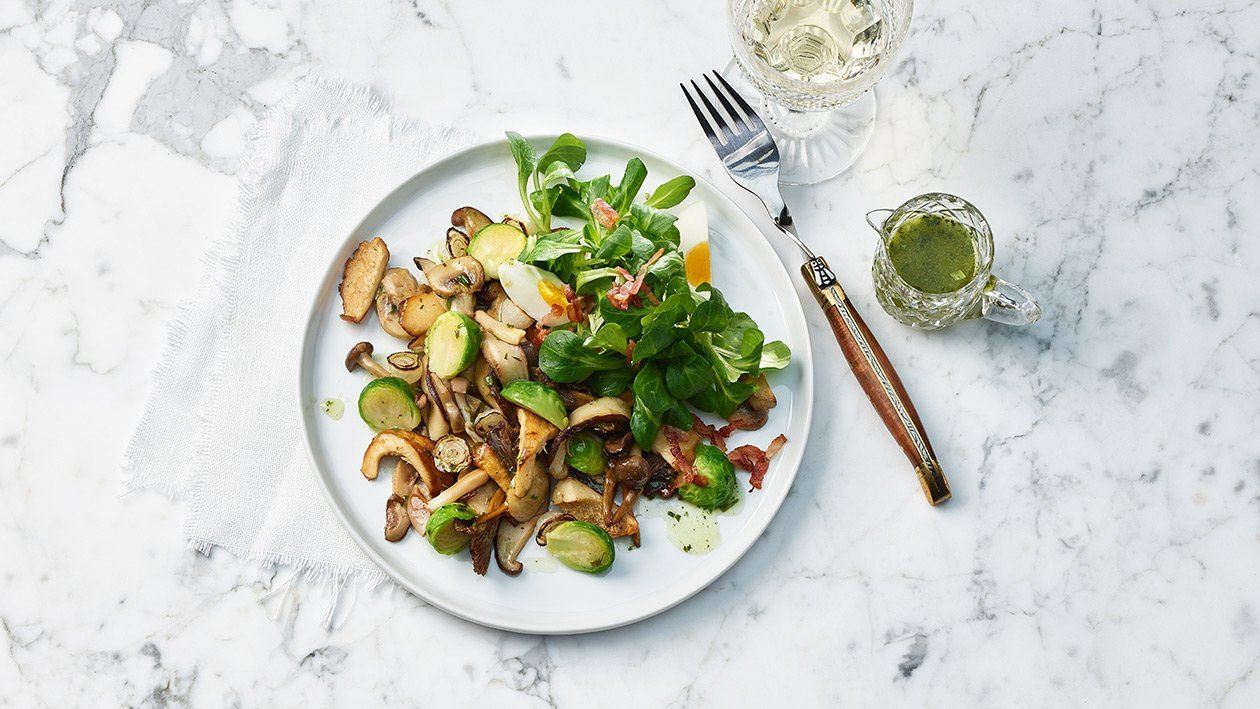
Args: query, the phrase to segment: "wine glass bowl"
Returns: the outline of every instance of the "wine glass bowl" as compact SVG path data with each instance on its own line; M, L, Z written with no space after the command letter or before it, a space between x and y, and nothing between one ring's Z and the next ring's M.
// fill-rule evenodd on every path
M785 156L784 181L790 184L813 183L835 176L851 165L870 139L875 111L871 88L887 71L907 34L914 0L728 0L728 27L739 77L726 77L747 84L762 96L762 113Z

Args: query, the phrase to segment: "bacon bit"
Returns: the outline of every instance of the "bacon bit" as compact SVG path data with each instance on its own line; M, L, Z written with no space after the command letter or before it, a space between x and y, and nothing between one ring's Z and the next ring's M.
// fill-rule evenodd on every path
M675 467L678 473L672 484L675 489L689 483L704 487L708 485L708 480L697 472L692 459L688 458L681 448L682 432L672 426L666 425L661 428L669 446L670 452L676 462Z
M771 442L765 452L753 445L742 445L729 452L728 457L733 464L750 472L750 492L755 489L761 489L764 477L768 470L769 462L781 449L786 442L786 437L782 433Z
M627 344L626 357L627 364L631 364L633 359L633 355L636 344L634 340L627 340Z
M571 322L581 322L585 320L585 311L586 303L583 296L579 296L569 284L564 284L562 291L564 297L568 305L562 311L568 318ZM553 312L557 307L552 305Z
M601 198L596 198L591 206L591 212L596 222L604 229L612 229L617 222L620 216L606 201Z
M526 334L527 339L536 346L541 346L543 341L549 333L550 329L536 324L527 329Z
M726 427L718 429L705 423L697 416L693 412L692 416L693 422L692 430L701 436L710 440L711 444L717 447L725 453L727 449L726 439L730 434Z
M608 300L615 307L623 311L628 310L631 305L641 305L638 295L639 291L645 287L644 281L649 268L662 257L664 252L663 248L657 250L653 255L639 270L637 275L633 276L623 268L618 267L618 271L622 278L627 279L623 283L613 286L607 293ZM654 293L651 297L655 299Z

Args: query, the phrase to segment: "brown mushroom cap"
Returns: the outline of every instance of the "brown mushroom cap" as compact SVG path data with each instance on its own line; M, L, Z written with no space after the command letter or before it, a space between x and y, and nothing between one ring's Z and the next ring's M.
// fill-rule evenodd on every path
M345 364L347 371L353 372L356 367L360 366L360 359L361 355L371 356L374 350L373 345L369 342L364 341L354 345L345 358Z
M394 493L386 502L386 514L384 530L384 535L387 541L394 542L401 540L405 535L411 524L406 509L406 504L404 498Z

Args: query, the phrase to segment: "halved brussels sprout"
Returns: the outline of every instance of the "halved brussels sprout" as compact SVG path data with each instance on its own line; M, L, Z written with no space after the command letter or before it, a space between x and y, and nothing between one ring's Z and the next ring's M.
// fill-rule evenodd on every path
M363 421L376 432L393 429L412 430L421 422L421 413L415 402L414 391L406 381L397 377L385 377L373 380L366 385L359 396L358 405L359 413Z
M430 328L426 338L426 346L430 371L442 378L449 378L455 376L469 365L476 357L481 341L481 332L479 326L472 320L466 316L453 311L447 311L439 316Z
M561 429L568 427L568 417L563 402L558 393L549 387L539 382L524 380L519 380L506 384L501 393L504 399L530 410Z
M680 498L705 510L726 510L739 500L739 489L733 466L725 454L719 449L710 445L702 444L697 446L694 463L697 474L707 480L707 485L699 485L687 482L677 490Z
M606 570L613 564L615 557L615 548L611 537L602 529L596 525L580 520L569 520L561 523L550 529L545 536L546 549L562 563L572 569L588 573L598 573Z
M599 438L590 433L580 433L571 437L568 442L567 465L585 474L596 477L602 477L604 473L605 461L604 447Z
M426 525L426 536L435 550L444 555L453 555L463 550L469 542L469 536L456 529L455 522L459 520L470 522L476 519L477 514L472 508L465 504L456 502L445 505L433 512Z

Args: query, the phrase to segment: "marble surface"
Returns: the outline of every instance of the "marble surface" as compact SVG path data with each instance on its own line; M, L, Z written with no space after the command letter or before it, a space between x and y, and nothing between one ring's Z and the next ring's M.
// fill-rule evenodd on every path
M119 463L177 304L195 290L201 253L230 215L242 134L294 79L312 73L374 84L402 113L482 134L567 130L640 142L712 176L715 168L674 83L727 60L721 3L475 3L369 0L8 0L0 3L0 551L0 706L344 704L738 706L790 700L804 706L1256 706L1260 700L1260 446L1253 429L1260 417L1260 242L1258 6L1248 2L1002 3L922 2L898 67L879 85L880 128L857 168L831 183L791 191L802 231L829 259L901 370L951 477L956 499L932 510L838 357L822 318L810 312L819 368L815 427L796 487L764 538L737 567L692 601L637 626L590 636L540 639L485 630L451 618L394 589L363 590L333 631L321 626L329 590L231 557L188 552L180 535L184 508L154 493L123 496ZM874 304L868 271L875 241L861 214L934 188L966 195L988 214L997 234L996 271L1041 296L1045 320L1024 330L976 322L926 335L899 327Z

